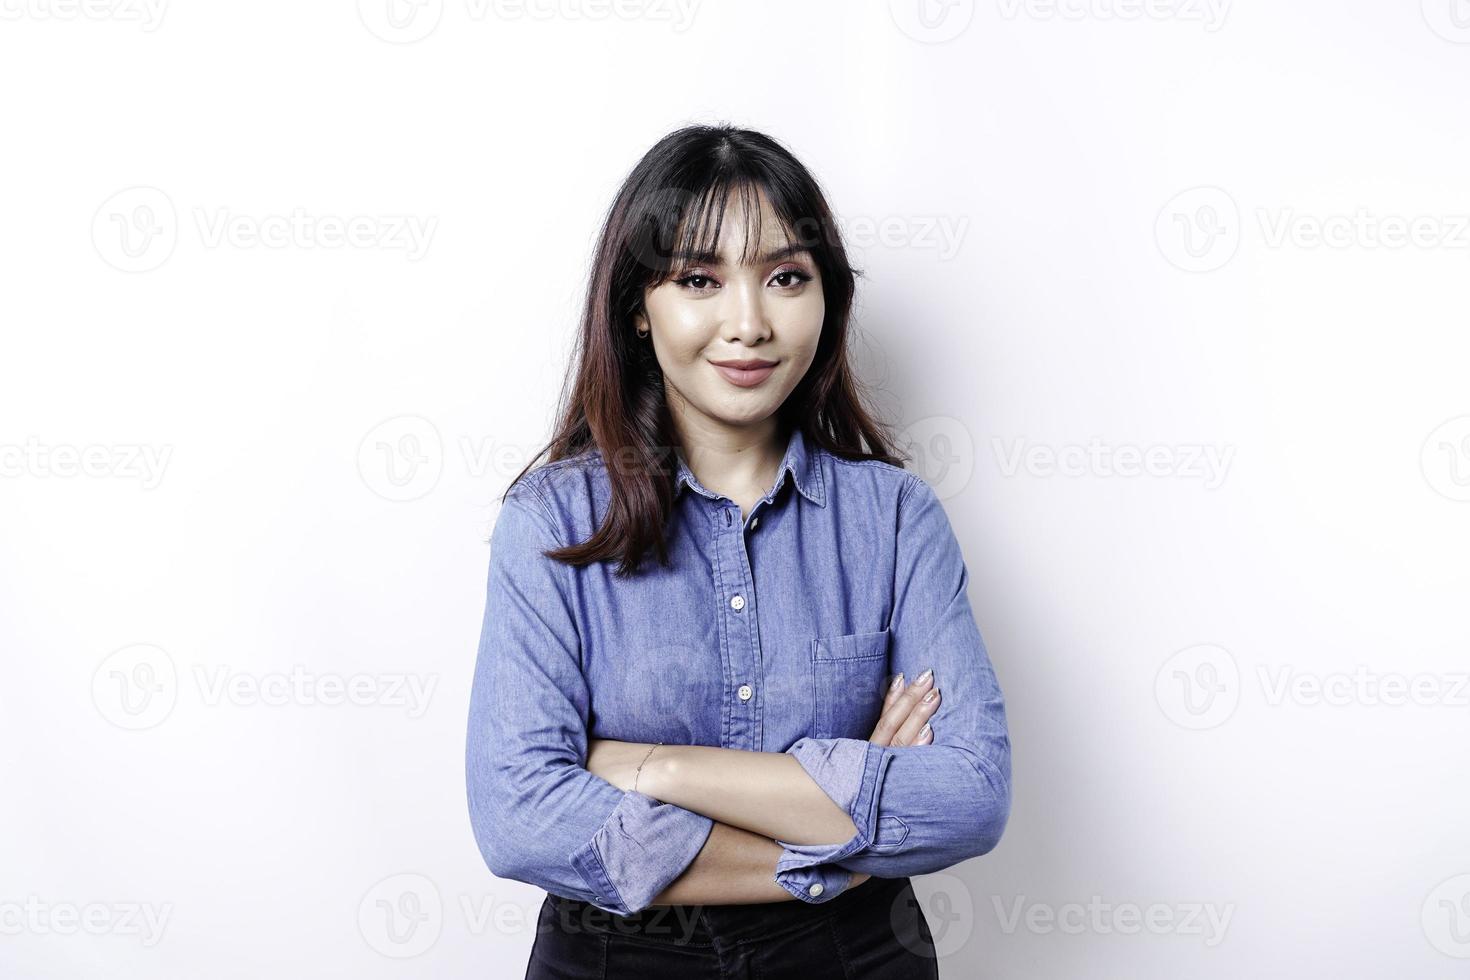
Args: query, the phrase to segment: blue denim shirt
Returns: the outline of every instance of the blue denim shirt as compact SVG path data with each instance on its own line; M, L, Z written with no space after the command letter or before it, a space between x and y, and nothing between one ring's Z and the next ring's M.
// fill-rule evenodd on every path
M478 846L492 873L627 916L644 908L698 855L713 825L709 817L614 786L584 769L589 737L790 753L855 823L854 837L828 845L782 845L774 879L803 902L829 902L847 886L853 871L889 878L935 872L992 849L1003 833L1010 805L1010 749L1002 696L967 597L968 573L948 517L928 482L908 471L879 461L851 461L828 453L794 429L774 485L742 521L738 503L701 487L680 453L675 502L666 531L672 568L649 556L637 578L617 580L612 561L576 568L545 558L540 552L587 539L600 524L609 502L609 482L598 450L534 468L507 495L492 531L486 606L470 702L466 763L469 810ZM943 694L929 745L886 748L869 742L888 682L900 670L911 683L929 666Z

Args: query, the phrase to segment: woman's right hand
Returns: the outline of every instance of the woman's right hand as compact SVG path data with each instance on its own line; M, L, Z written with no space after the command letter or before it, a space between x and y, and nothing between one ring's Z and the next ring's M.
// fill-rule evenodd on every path
M935 687L932 670L927 670L912 685L906 684L906 679L899 675L886 694L881 715L869 741L881 745L902 746L930 744L933 739L932 728L926 729L928 720L938 708L941 699L939 690ZM924 697L931 695L932 699L925 702Z

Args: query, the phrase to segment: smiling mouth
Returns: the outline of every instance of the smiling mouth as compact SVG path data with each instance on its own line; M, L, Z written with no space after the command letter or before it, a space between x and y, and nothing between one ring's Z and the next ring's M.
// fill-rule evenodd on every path
M743 388L755 387L765 381L774 371L777 362L761 360L751 360L745 361L732 360L720 362L711 362L712 366L730 383Z

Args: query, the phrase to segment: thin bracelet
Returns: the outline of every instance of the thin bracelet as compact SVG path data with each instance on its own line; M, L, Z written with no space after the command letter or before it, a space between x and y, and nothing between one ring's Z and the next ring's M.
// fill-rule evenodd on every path
M636 791L637 781L643 765L651 755L654 750L663 744L663 742L659 742L654 746L650 748L648 753L647 753L635 772L635 779L632 791Z

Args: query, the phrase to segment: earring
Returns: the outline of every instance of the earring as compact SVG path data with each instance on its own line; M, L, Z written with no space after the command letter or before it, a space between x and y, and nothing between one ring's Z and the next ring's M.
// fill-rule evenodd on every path
M649 330L639 330L636 335L640 338L646 338L649 334Z

